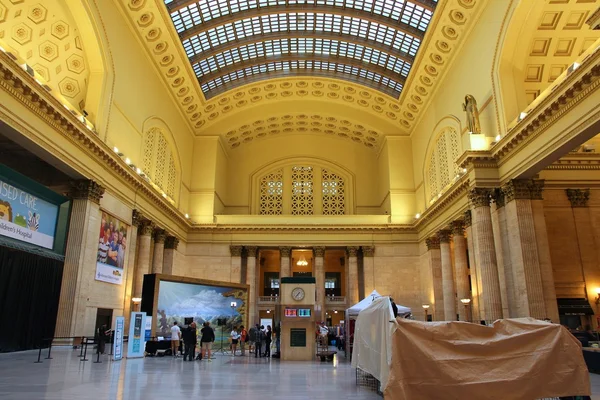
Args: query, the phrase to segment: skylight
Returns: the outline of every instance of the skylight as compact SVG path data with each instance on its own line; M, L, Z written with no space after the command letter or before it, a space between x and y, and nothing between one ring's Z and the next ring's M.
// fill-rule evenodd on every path
M323 75L352 81L376 88L395 97L399 96L430 21L437 2L432 0L409 1L401 0L164 0L204 93L207 98L250 81L270 78L274 75Z

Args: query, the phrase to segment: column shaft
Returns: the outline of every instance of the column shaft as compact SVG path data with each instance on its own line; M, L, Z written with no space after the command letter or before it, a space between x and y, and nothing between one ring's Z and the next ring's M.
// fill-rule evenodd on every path
M457 313L456 306L456 301L454 277L450 245L450 240L451 232L448 230L442 230L437 233L440 240L441 260L442 279L444 304L444 320L449 321L455 321Z
M464 221L454 221L452 224L452 229L454 248L454 259L455 273L456 291L459 302L462 299L471 299L471 295L469 289L466 240L464 234ZM460 320L465 321L469 321L469 315L462 303L459 303L458 311Z
M154 248L152 264L152 274L161 274L163 270L164 256L164 243L166 236L166 232L162 229L156 229L154 233Z
M175 259L179 242L179 238L172 236L167 236L165 240L163 258L163 267L162 274L172 275L176 272L174 270L175 264Z
M498 268L498 272L502 301L503 317L506 318L517 315L515 299L514 280L513 276L512 261L510 255L510 246L508 238L508 229L506 223L506 214L504 193L499 189L495 189L494 194L495 206L491 214L495 248Z
M246 281L249 285L248 302L248 324L252 326L258 322L257 302L258 298L257 283L257 270L256 266L257 254L257 246L246 247L247 261L247 272ZM232 249L232 257L237 253L237 249ZM241 256L240 258L240 265L241 263ZM240 250L240 256L241 254L241 248Z
M125 319L125 331L128 331L130 315L132 308L132 302L131 300L133 292L133 287L135 279L135 268L137 256L137 235L139 223L141 222L138 217L139 215L136 210L133 210L132 215L132 221L131 232L129 236L126 240L127 246L126 250L127 254L126 271L126 283L124 300L123 311L123 315Z
M241 283L242 258L242 246L230 246L231 257L230 272L230 282L237 283Z
M291 247L280 247L280 254L281 258L280 269L280 278L286 277L290 277L291 275L291 264L290 260L291 252Z
M138 244L139 248L138 253L138 257L135 275L133 296L141 299L144 275L150 273L150 259L151 255L150 253L152 245L152 234L154 227L151 221L145 220L138 230L139 238Z
M375 280L374 253L375 249L371 246L362 246L363 254L363 267L364 283L364 287L365 297L372 293L375 288Z
M434 309L429 311L433 313L433 319L436 321L442 321L445 319L444 304L443 282L442 273L440 243L438 237L431 237L425 240L428 248L428 261L433 281L434 299Z
M473 224L472 226L475 245L477 252L476 256L478 271L481 276L481 294L484 306L484 311L483 318L489 323L497 319L502 318L502 305L495 250L490 208L489 203L490 193L489 189L477 189L472 190L469 194L470 199L473 206Z
M347 292L348 300L348 304L353 305L359 302L358 295L358 272L357 247L351 247L347 247L348 257L348 288Z
M325 287L325 280L324 257L325 247L314 247L315 263L316 292L316 302L317 308L316 317L318 321L325 321L326 304Z
M465 229L468 252L469 266L471 289L471 296L472 300L471 311L471 322L477 322L482 318L480 317L481 309L480 305L481 303L478 279L478 270L475 258L475 253L472 229L472 225L471 210L467 210L464 215L465 225Z

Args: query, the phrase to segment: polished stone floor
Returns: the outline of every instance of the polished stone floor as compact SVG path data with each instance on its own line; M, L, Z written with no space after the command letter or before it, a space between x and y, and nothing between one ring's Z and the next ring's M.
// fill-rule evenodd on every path
M330 400L381 399L377 394L365 387L356 387L355 374L347 359L339 356L333 363L309 362L281 362L276 359L256 359L252 357L232 357L228 355L216 355L212 362L203 361L187 362L170 357L122 360L118 362L109 361L107 356L103 356L100 364L93 363L95 358L85 362L80 361L78 351L60 347L52 349L53 360L45 360L46 352L42 357L43 363L35 364L38 353L34 351L0 354L0 400L8 399L29 400L46 399L59 400L92 399L160 399L199 398L207 396L222 399L260 400L277 399L326 399ZM600 375L591 374L593 400L600 400Z
M381 399L377 394L367 388L355 386L355 374L349 363L342 355L332 363L310 362L282 362L276 359L256 359L252 357L232 357L228 355L216 355L212 362L203 361L187 362L169 357L123 360L118 362L108 361L108 356L103 356L101 364L94 364L95 358L85 362L79 361L79 352L65 348L53 348L52 353L53 360L46 360L44 351L41 364L36 364L37 352L24 352L0 354L0 399L32 400L37 399L67 400L76 399L157 399L202 398L209 396L220 399L260 400L275 399L326 399L330 400Z

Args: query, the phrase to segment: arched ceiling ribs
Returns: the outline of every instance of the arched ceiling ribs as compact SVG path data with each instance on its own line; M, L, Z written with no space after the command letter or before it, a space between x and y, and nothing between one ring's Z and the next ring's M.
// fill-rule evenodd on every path
M215 46L210 49L194 55L189 58L191 64L194 65L202 60L215 56L220 53L237 48L257 43L275 39L284 39L282 40L303 38L312 39L320 39L334 41L345 42L377 50L387 54L393 55L397 58L410 64L414 63L414 56L383 43L353 35L341 33L336 33L309 31L284 31L280 32L274 32L249 36Z
M405 82L405 78L385 68L348 57L300 54L283 54L278 56L261 57L237 63L206 74L199 79L202 89L208 98L222 92L216 88L231 82L237 82L226 86L230 88L261 79L256 79L256 75L264 75L269 78L273 77L273 72L281 72L278 76L290 75L290 71L295 71L294 75L313 75L326 76L361 83L365 85L382 91L397 98Z
M379 24L393 29L419 39L420 40L424 37L425 31L406 23L391 18L365 11L356 9L321 5L313 7L302 4L291 4L280 6L271 6L241 11L211 19L189 28L179 32L180 39L184 41L212 29L241 20L255 17L282 14L327 14L344 16Z

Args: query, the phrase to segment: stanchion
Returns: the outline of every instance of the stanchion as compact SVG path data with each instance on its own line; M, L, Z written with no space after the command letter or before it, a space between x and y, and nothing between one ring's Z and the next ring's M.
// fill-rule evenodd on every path
M48 354L46 358L47 359L52 359L51 355L51 351L52 347L53 339L49 339L50 341L49 343Z
M112 356L113 354L114 335L112 331L111 333L110 348L110 354L108 355Z
M87 351L88 340L89 339L85 338L85 349L83 354L83 358L79 361L88 361L87 357L86 359Z
M84 340L86 340L86 339L82 337L81 340L80 347L81 345L80 355L78 356L79 358L83 357L84 345Z
M102 363L102 361L100 361L100 347L98 344L97 351L97 360L92 363Z
M35 362L33 363L42 363L41 359L41 355L42 347L40 343L40 346L38 356L38 360Z

